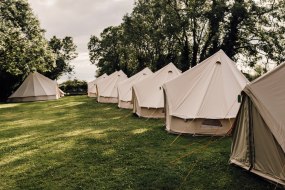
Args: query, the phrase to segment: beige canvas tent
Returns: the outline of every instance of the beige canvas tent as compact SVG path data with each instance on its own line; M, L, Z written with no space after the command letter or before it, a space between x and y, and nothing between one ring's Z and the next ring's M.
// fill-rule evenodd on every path
M58 84L54 81L44 76L37 72L31 72L21 85L8 99L9 102L19 102L36 101L40 101L57 99L64 95L62 91L58 88Z
M166 114L166 130L175 133L184 133L210 135L224 135L230 130L232 123L238 111L240 105L237 98L242 90L248 82L248 81L236 67L235 63L221 50L196 66L190 69L175 79L167 83L163 87L165 92L166 106L165 104Z
M133 99L132 101L134 105L133 108L133 112L137 114L137 115L141 117L152 118L161 118L165 117L164 108L164 99L162 85L166 82L171 80L175 78L181 74L181 71L177 69L174 65L175 64L170 63L145 79L133 85Z
M272 71L254 81L245 87L242 96L242 103L236 120L234 124L233 133L233 138L230 162L265 178L281 184L285 186L285 62Z
M104 74L94 80L88 83L88 97L97 97L97 90L96 85L99 81L105 79L108 75L106 74Z
M104 79L99 81L96 85L98 96L97 98L98 102L103 103L118 103L118 88L117 90L118 85L121 81L125 80L128 78L126 74L122 71L121 70L113 73Z
M65 95L65 94L59 87L59 85L55 79L54 82L55 82L57 86L57 90L60 96L60 97L64 97Z
M118 86L118 94L119 100L118 107L122 108L131 109L133 108L133 105L131 101L132 99L132 86L136 83L146 78L152 74L153 74L151 70L147 67L141 71L128 79L121 82L120 83Z

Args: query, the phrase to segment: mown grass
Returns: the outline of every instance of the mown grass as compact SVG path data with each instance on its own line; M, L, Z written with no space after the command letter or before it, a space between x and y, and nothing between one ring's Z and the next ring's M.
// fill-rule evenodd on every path
M145 119L136 117L128 110L122 110L111 104L100 104L85 96L78 96L74 97L66 97L57 101L13 104L0 104L0 189L238 189L272 189L276 186L260 178L241 169L228 164L231 141L230 137L197 137L187 136L179 137L175 142L171 144L177 136L169 134L164 130L163 120Z

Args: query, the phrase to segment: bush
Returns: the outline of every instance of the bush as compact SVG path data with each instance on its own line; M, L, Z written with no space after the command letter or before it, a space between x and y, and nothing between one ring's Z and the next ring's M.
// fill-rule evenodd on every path
M82 81L75 79L73 80L69 80L65 82L64 82L61 84L60 85L61 90L63 90L66 94L67 95L77 95L86 94L87 92L87 83L86 81Z

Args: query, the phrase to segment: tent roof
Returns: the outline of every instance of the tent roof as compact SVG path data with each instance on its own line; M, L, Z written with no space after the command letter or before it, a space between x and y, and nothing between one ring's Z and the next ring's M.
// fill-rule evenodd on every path
M21 85L9 98L20 98L27 97L44 96L57 95L58 93L58 87L56 82L48 78L37 72L31 72Z
M117 89L118 83L122 81L127 79L128 78L126 74L121 70L120 71L116 71L104 79L101 80L97 83L98 95L102 97L118 97L118 93Z
M96 84L101 80L107 78L108 75L105 73L104 74L100 76L94 80L88 83L88 92L95 93L96 93Z
M128 79L124 80L125 81L120 82L118 86L119 100L124 101L131 101L132 99L132 86L136 83L146 78L152 74L154 73L147 67L146 68L134 75Z
M244 91L251 99L254 103L264 120L279 144L280 144L285 153L285 119L284 115L285 111L285 63L283 63L270 72L260 77L245 87Z
M141 107L154 108L163 108L164 106L164 98L163 94L162 85L166 82L171 80L175 78L181 74L181 71L175 67L174 63L169 63L169 64L159 70L145 79L137 83L133 86L133 88L136 94L139 106Z
M164 87L166 93L169 110L169 114L175 116L185 119L202 118L216 119L229 118L235 118L240 105L237 100L237 97L248 82L248 81L240 71L236 67L234 62L221 50L216 53L196 66L190 69L175 79L165 84Z

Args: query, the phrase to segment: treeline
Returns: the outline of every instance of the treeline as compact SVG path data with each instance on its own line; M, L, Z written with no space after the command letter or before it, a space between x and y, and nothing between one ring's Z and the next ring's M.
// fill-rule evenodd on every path
M60 89L64 91L66 95L80 95L84 94L84 96L87 92L87 82L85 81L83 81L76 79L72 80L68 80L64 82L61 84L60 85Z
M147 66L155 71L172 61L180 70L184 71L194 66L220 49L223 49L228 56L235 60L239 59L240 62L252 67L258 62L263 62L262 68L266 70L269 63L279 64L285 60L285 31L284 27L285 15L285 1L267 0L175 0L136 0L132 13L123 17L123 22L118 26L106 28L99 36L91 36L88 46L89 51L90 61L98 67L97 76L105 73L109 74L116 70L122 69L127 75L132 75Z
M67 37L60 39L55 36L49 40L46 39L44 35L44 30L40 27L40 23L32 11L27 0L1 0L0 3L0 100L5 100L11 93L24 79L31 71L36 70L39 72L52 79L57 79L63 74L72 72L73 68L69 65L70 61L77 56L76 47L71 37Z

